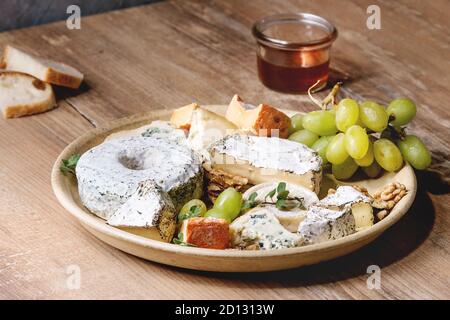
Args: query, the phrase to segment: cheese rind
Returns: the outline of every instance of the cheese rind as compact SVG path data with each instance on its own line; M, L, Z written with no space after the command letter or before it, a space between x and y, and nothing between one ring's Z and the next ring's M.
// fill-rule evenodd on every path
M290 248L300 246L303 240L299 235L290 232L283 227L272 212L263 207L256 207L232 222L230 226L231 241L232 247L249 250L264 250Z
M109 219L114 212L134 193L140 182L151 179L155 181L163 190L169 193L177 210L188 201L201 196L203 184L203 173L200 161L193 151L186 146L175 143L165 139L150 137L133 136L121 139L115 139L109 140L85 152L80 158L77 164L76 171L79 195L83 204L93 213L104 219Z
M349 208L345 208L342 210L332 210L320 207L311 206L308 211L305 219L299 225L298 230L298 234L302 236L307 244L315 244L337 239L344 237L355 232L355 220Z
M282 181L303 186L317 193L319 192L320 184L322 176L322 160L315 151L299 143L284 139L234 134L226 137L212 144L209 149L211 156L211 167L214 169L221 169L231 174L248 178L249 182L254 185L266 182Z
M374 221L373 210L371 205L372 199L351 186L339 186L334 194L329 195L318 202L316 205L329 209L340 210L344 208L350 208L355 219L356 229L358 231L374 225Z
M140 183L136 191L131 196L107 221L109 225L121 228L126 228L126 230L143 235L143 234L154 239L170 242L176 230L176 214L175 207L169 195L165 192L152 180L148 180ZM155 229L157 233L148 229ZM134 232L139 230L141 232Z

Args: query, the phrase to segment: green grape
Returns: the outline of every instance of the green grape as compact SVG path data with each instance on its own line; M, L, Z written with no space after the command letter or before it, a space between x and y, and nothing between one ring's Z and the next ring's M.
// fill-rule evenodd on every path
M336 179L343 180L349 179L356 172L358 168L358 166L355 162L351 157L348 157L343 163L339 164L332 164L332 172Z
M395 126L403 126L407 124L415 117L416 113L416 106L412 100L405 98L399 98L392 101L387 108L387 114L394 117L394 120L390 121L391 124Z
M323 165L327 164L328 162L326 155L327 148L330 142L334 136L323 136L321 137L310 147L314 150L319 154L323 161Z
M422 170L427 168L431 163L431 157L430 153L422 141L417 137L413 135L407 135L403 140L399 140L397 144L405 160L412 165L415 169Z
M207 210L207 208L204 202L198 199L194 199L189 201L181 208L181 209L179 213L178 218L179 221L193 217L196 217L203 216Z
M372 130L376 132L380 132L384 130L387 126L388 122L388 115L384 107L374 102L370 101L365 101L360 106L360 116L361 120L365 127Z
M312 132L305 129L295 132L288 137L289 140L295 141L303 144L309 147L310 147L319 139L318 135Z
M357 125L354 125L347 129L345 136L345 146L348 153L352 158L356 159L360 159L364 157L368 150L369 144L369 137L364 129Z
M326 152L326 156L327 160L333 164L340 164L344 162L348 157L349 156L346 150L345 145L345 135L344 133L340 133L338 134L332 138L328 145Z
M233 188L229 187L221 193L219 195L214 203L214 209L218 209L221 211L226 212L231 221L237 217L240 212L242 204L242 194Z
M357 102L352 99L346 98L341 100L338 105L336 111L336 126L340 131L345 132L350 127L358 123L359 115L359 106Z
M234 218L233 217L223 210L216 208L212 208L206 212L204 216L204 217L211 218L223 219L231 223Z
M375 159L381 167L387 171L391 172L399 170L402 166L403 162L402 154L395 144L389 140L385 139L380 139L375 141L373 146Z
M373 144L369 138L369 145L366 154L360 159L354 159L357 164L362 167L367 167L371 165L374 161Z
M302 122L303 128L304 128L318 135L323 136L333 135L338 131L336 127L335 120L335 116L334 112L327 110L319 110L313 111L308 113L303 116Z
M289 127L289 134L291 134L302 129L303 129L302 121L303 115L301 114L296 114L291 117Z
M377 177L380 173L382 170L382 169L379 164L375 161L373 161L372 164L366 167L362 167L362 169L366 174L368 177L373 178Z

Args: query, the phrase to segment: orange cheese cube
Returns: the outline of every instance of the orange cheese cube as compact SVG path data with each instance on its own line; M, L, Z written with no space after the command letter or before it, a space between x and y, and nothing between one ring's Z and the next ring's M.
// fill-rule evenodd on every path
M211 218L195 217L183 221L181 229L183 236L182 241L202 248L221 249L225 249L229 247L230 238L229 231L229 223L223 219Z

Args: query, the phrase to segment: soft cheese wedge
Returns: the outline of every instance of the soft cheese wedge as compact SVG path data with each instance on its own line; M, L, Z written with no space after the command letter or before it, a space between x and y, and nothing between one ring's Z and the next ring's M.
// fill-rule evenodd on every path
M171 116L170 123L176 127L182 129L189 130L191 125L192 114L194 110L198 109L200 107L197 103L194 103L187 105L174 110Z
M257 207L252 209L232 222L230 226L231 243L233 247L248 250L261 250L280 249L296 247L301 245L303 241L302 237L294 233L290 232L282 226L274 214L266 208L262 207Z
M288 127L289 129L290 119L287 115L273 107L263 104L256 106L244 103L238 95L235 95L232 99L226 111L226 118L241 129L250 131L260 136L274 136L282 138L287 138L289 134Z
M305 240L306 244L313 244L339 239L355 232L355 220L351 212L350 208L345 208L341 210L333 210L315 206L309 207L309 209L304 220L299 225L298 230L298 234L302 236Z
M249 183L255 185L262 183L284 181L289 183L306 187L308 189L318 193L322 176L322 160L315 151L299 143L284 139L234 134L226 137L212 144L208 149L211 156L211 167L214 169L220 169L230 174L247 178Z
M189 146L194 150L202 154L207 154L206 148L212 143L236 131L239 128L225 118L211 111L202 108L193 109L189 133L187 141Z
M307 210L310 206L319 200L316 194L310 190L304 187L287 182L285 190L289 191L288 198L285 202L285 204L290 210L279 210L275 205L267 204L263 206L271 211L285 228L291 232L297 232L299 224L305 219ZM252 194L256 194L255 202L258 203L266 201L266 197L272 190L276 189L279 184L278 182L268 182L270 183L265 183L254 186L247 190L243 195L243 200L248 200ZM294 199L303 199L301 203Z
M140 183L135 193L106 221L109 225L120 228L126 231L134 233L138 235L157 240L168 242L172 241L176 228L176 211L173 203L169 195L165 192L156 184L150 179Z
M359 231L372 226L374 223L373 209L371 205L372 199L350 186L341 186L337 188L335 193L329 195L321 200L317 205L323 207L334 210L340 210L344 208L350 208L355 220L356 230Z

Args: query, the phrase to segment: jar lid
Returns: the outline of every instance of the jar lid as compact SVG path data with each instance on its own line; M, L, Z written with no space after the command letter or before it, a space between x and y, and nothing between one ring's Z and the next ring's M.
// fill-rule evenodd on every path
M332 24L322 17L308 13L297 13L293 14L278 14L265 17L254 24L252 28L252 32L257 41L265 44L269 46L277 47L287 49L297 49L311 47L315 48L329 45L337 38L337 30Z

